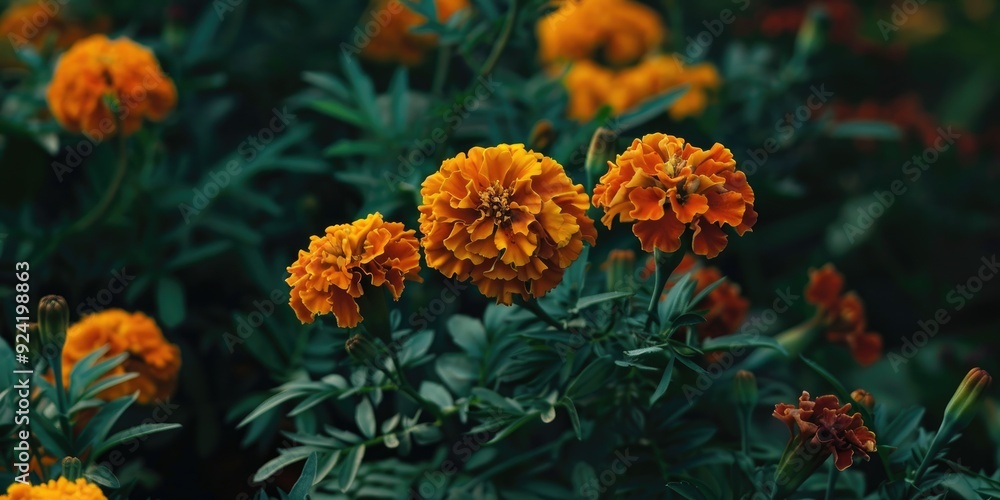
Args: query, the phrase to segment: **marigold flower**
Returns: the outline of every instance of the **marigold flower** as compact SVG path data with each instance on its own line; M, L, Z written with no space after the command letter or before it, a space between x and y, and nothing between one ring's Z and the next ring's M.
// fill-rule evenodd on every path
M835 455L835 465L841 472L852 465L854 454L869 461L868 453L877 451L875 436L865 425L860 413L848 414L851 407L850 402L841 406L837 397L833 395L820 396L811 402L809 392L803 391L797 406L783 403L776 404L773 416L786 423L792 436L777 469L777 483L788 491L792 491L831 455Z
M709 94L720 86L720 78L714 66L707 62L685 67L677 58L665 56L652 56L634 66L622 69L611 69L587 60L574 62L563 80L569 95L569 117L579 121L587 121L594 117L601 107L608 105L616 115L626 111L644 101L677 86L688 84L688 89L669 109L670 116L676 120L701 114L709 103Z
M82 132L92 137L106 137L119 132L128 135L139 129L144 119L161 122L176 105L177 95L173 81L164 74L155 56L149 49L125 37L110 41L105 35L93 35L75 43L59 60L46 95L50 110L62 127L71 132Z
M45 48L50 41L54 49L63 49L92 33L105 31L109 24L107 17L98 17L87 22L66 16L67 8L53 8L37 0L11 4L0 16L0 34L11 44L0 51L0 62L7 63L13 54L8 52L7 48L20 49L28 44L37 50Z
M540 50L540 58L546 63L600 58L614 65L631 63L657 48L662 42L665 30L661 19L655 10L641 3L629 0L565 0L555 2L557 9L539 21L537 28Z
M120 309L110 309L87 315L69 328L62 354L63 383L68 386L73 366L96 349L106 345L110 348L101 360L126 352L130 356L105 377L109 377L129 373L139 373L138 377L122 382L103 391L97 396L102 399L111 400L139 391L138 401L143 404L169 398L174 391L181 362L180 351L177 346L167 341L153 319L140 312L130 313Z
M99 487L88 482L83 478L78 478L74 482L62 477L39 485L32 485L15 482L8 487L6 495L0 495L0 500L61 500L65 499L84 500L103 500L107 498Z
M753 208L754 192L747 182L745 174L735 169L735 161L730 150L718 143L706 151L691 145L680 138L656 132L634 140L632 145L613 162L594 190L593 204L606 210L601 222L609 227L616 216L622 222L633 222L633 232L640 240L643 250L648 252L656 248L665 253L675 252L681 247L681 237L689 227L693 230L692 247L694 253L714 258L725 248L728 238L722 227L729 225L741 236L752 228L758 216Z
M405 230L402 223L383 221L382 215L377 212L352 223L329 226L323 236L311 236L308 250L300 250L297 260L286 269L291 274L285 281L291 287L289 303L302 323L312 323L316 315L333 313L340 328L356 327L363 319L357 299L365 293L365 286L379 287L386 286L397 301L404 288L404 280L420 282L419 247L414 230Z
M410 9L401 0L373 0L367 12L362 17L360 25L354 32L359 35L354 41L356 47L361 47L361 54L368 59L384 62L396 62L412 66L422 62L427 51L437 44L437 36L430 34L415 34L410 30L427 22L426 18ZM457 12L469 6L468 0L434 0L437 14L437 22L445 23Z
M846 343L856 361L863 366L871 365L881 358L883 343L881 335L867 330L867 322L863 302L855 292L843 293L844 279L832 264L828 263L821 268L809 270L810 280L805 290L805 297L808 302L818 306L818 314L826 328L826 334L829 342Z
M560 282L565 270L581 253L584 241L595 244L596 232L593 221L585 214L590 203L582 185L572 183L561 165L551 158L527 149L521 144L502 144L495 147L477 147L443 162L439 170L425 179L421 188L420 225L427 264L448 277L473 281L484 295L496 298L497 303L511 304L515 294L525 299L542 296Z

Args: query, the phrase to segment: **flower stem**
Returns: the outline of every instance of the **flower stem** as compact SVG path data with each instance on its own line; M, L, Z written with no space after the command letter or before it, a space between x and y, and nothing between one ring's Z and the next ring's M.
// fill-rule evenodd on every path
M519 306L533 313L537 317L549 325L559 330L566 330L565 324L555 319L543 309L533 300L524 300L517 302Z
M121 185L127 170L126 140L123 134L119 134L119 145L117 169L110 185L97 205L82 218L75 223L71 227L69 231L71 233L84 231L99 219L109 207L114 199Z
M679 252L666 253L658 249L654 249L655 271L655 279L649 304L647 308L647 317L644 330L649 331L656 315L660 297L670 276L679 264L683 256L683 252Z
M56 404L59 420L65 437L70 445L70 452L75 455L74 443L75 439L73 430L68 417L67 410L66 391L63 382L63 377L61 359L61 348L59 353L56 357L57 359L53 361L52 357L46 356L46 360L52 368L56 392Z
M492 71L510 38L515 22L517 16L518 4L517 0L511 0L510 10L508 11L504 26L499 37L493 47L487 59L484 63L479 72L479 78L485 77Z

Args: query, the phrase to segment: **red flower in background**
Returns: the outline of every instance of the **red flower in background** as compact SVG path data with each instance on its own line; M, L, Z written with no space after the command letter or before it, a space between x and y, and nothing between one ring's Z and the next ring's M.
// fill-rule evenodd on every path
M827 329L825 334L830 342L845 343L858 363L863 366L871 365L880 359L882 354L883 342L880 334L868 331L864 306L859 296L853 292L843 293L844 277L829 262L820 269L810 269L810 280L805 290L806 301L819 307L817 312Z

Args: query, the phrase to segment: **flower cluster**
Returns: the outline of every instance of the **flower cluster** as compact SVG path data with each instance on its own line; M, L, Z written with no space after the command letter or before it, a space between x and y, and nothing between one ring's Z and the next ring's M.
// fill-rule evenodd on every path
M6 495L0 495L0 500L63 500L67 499L80 500L103 500L107 498L99 487L81 478L71 481L65 478L52 479L46 483L34 486L18 482L14 482L8 487Z
M379 287L386 286L397 301L404 289L404 280L420 281L418 243L413 230L406 230L401 223L383 221L382 215L377 212L353 223L329 226L323 236L312 236L308 250L300 250L297 260L286 269L291 274L285 281L291 288L289 303L302 323L311 323L315 315L333 313L339 327L350 328L355 326L363 320L357 299L363 296L365 286Z
M875 435L865 426L860 413L848 414L852 404L848 403L841 406L837 397L833 395L820 396L811 402L809 392L803 391L799 399L798 406L782 403L776 404L773 416L786 423L792 436L792 447L804 452L821 456L820 464L830 454L835 455L835 464L838 470L843 471L852 465L854 454L866 460L870 459L868 453L876 451Z
M858 295L853 292L843 293L844 277L829 263L820 269L810 269L810 280L805 290L805 297L808 302L817 306L819 317L825 327L828 340L847 344L857 362L863 366L871 365L881 358L883 343L881 335L867 331L867 321L863 303Z
M361 50L363 57L382 62L397 62L412 66L422 62L427 51L437 43L436 35L411 33L412 28L427 23L426 18L407 7L405 2L397 0L374 0L366 13L362 16L362 21L378 22L381 29L369 38ZM436 8L437 21L443 23L447 21L457 12L468 7L468 0L433 0Z
M754 193L743 172L735 170L735 161L730 150L717 143L707 151L693 146L678 137L657 133L634 140L633 144L613 162L594 190L593 204L606 210L601 222L609 227L616 216L622 222L633 222L633 232L639 239L645 252L656 249L669 254L681 248L681 238L689 227L693 230L692 245L693 252L714 259L727 245L728 237L723 228L730 225L741 236L751 229L758 216L753 207Z
M181 362L180 349L167 341L153 319L140 312L131 313L118 309L110 309L85 316L68 329L62 356L63 383L69 385L72 367L96 349L106 345L110 349L101 359L106 359L122 353L128 353L128 358L108 374L107 377L136 372L139 376L106 389L98 395L101 399L112 400L139 391L138 401L143 404L169 398L175 389Z
M511 304L515 295L526 298L542 296L560 282L566 268L580 255L584 242L595 243L596 233L593 222L586 214L589 201L582 185L574 184L555 160L526 149L520 144L502 144L491 148L477 147L443 162L439 170L424 180L421 191L420 226L427 264L449 277L472 281L487 297L495 297L498 303Z
M74 44L59 60L46 95L50 110L62 127L71 132L83 132L93 137L106 137L118 132L128 135L139 129L144 119L162 121L176 104L177 94L173 81L164 74L155 56L149 49L126 38L111 40L103 35L93 35Z
M565 78L565 84L569 91L569 116L582 122L593 118L602 106L608 105L616 115L632 108L647 98L681 85L688 85L688 89L669 109L670 116L676 120L701 114L708 104L710 93L720 86L720 78L714 66L704 63L686 66L677 58L665 56L652 56L633 66L621 69L608 68L590 61L580 61L572 65Z

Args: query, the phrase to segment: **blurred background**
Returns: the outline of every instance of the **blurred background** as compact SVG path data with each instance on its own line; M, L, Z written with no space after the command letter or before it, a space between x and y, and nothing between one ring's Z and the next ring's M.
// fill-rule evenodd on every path
M437 41L403 71L397 62L353 56L373 18L365 2L217 0L213 2L55 0L0 3L5 40L0 45L0 274L11 275L14 261L31 261L33 293L65 295L74 315L110 307L143 311L155 318L170 341L181 346L183 362L177 394L160 409L185 428L179 433L155 435L128 456L141 483L136 496L225 498L258 491L252 474L276 452L288 423L278 415L238 431L234 425L266 397L266 390L301 373L322 374L343 360L344 332L325 325L301 326L287 306L286 267L313 234L376 210L416 228L418 183L444 159L475 145L524 142L560 160L577 182L583 182L583 154L595 127L614 123L607 113L585 122L567 118L567 89L539 63L536 22L553 8L545 1L519 0L509 35L504 33L511 1L469 1L470 17L423 27ZM884 359L861 369L846 349L831 347L821 355L846 384L867 389L890 408L928 407L924 425L933 428L956 385L972 365L997 373L1000 228L1000 101L996 92L1000 66L1000 8L995 0L933 0L784 2L755 0L684 1L643 2L658 11L669 27L663 49L690 63L711 62L722 82L701 115L676 119L663 112L617 140L620 152L639 134L661 130L705 146L717 140L730 148L756 191L759 224L713 263L741 286L754 311L767 310L783 290L801 293L809 269L833 261L866 304L870 329L884 336ZM114 172L115 143L79 146L85 138L62 131L46 109L45 90L60 52L91 32L127 36L151 48L178 89L179 105L166 121L145 127L129 144L129 174L106 215L82 233L68 230L104 193ZM996 469L1000 419L995 399L986 418L977 420L954 449L965 466ZM11 35L24 27L13 8L57 5L44 42L15 52ZM440 294L443 279L424 271L429 284L407 293L404 310L417 311ZM636 246L625 227L600 236L596 254ZM487 301L477 293L466 293L447 310L479 315ZM479 78L495 39L510 36L487 79ZM4 325L13 323L12 286L0 287ZM798 313L781 317L773 332L807 317L807 304L793 303ZM299 475L290 469L272 479L286 491ZM157 406L144 406L126 416L135 423L151 417ZM483 85L489 97L462 106ZM447 131L447 142L427 134L439 127Z

